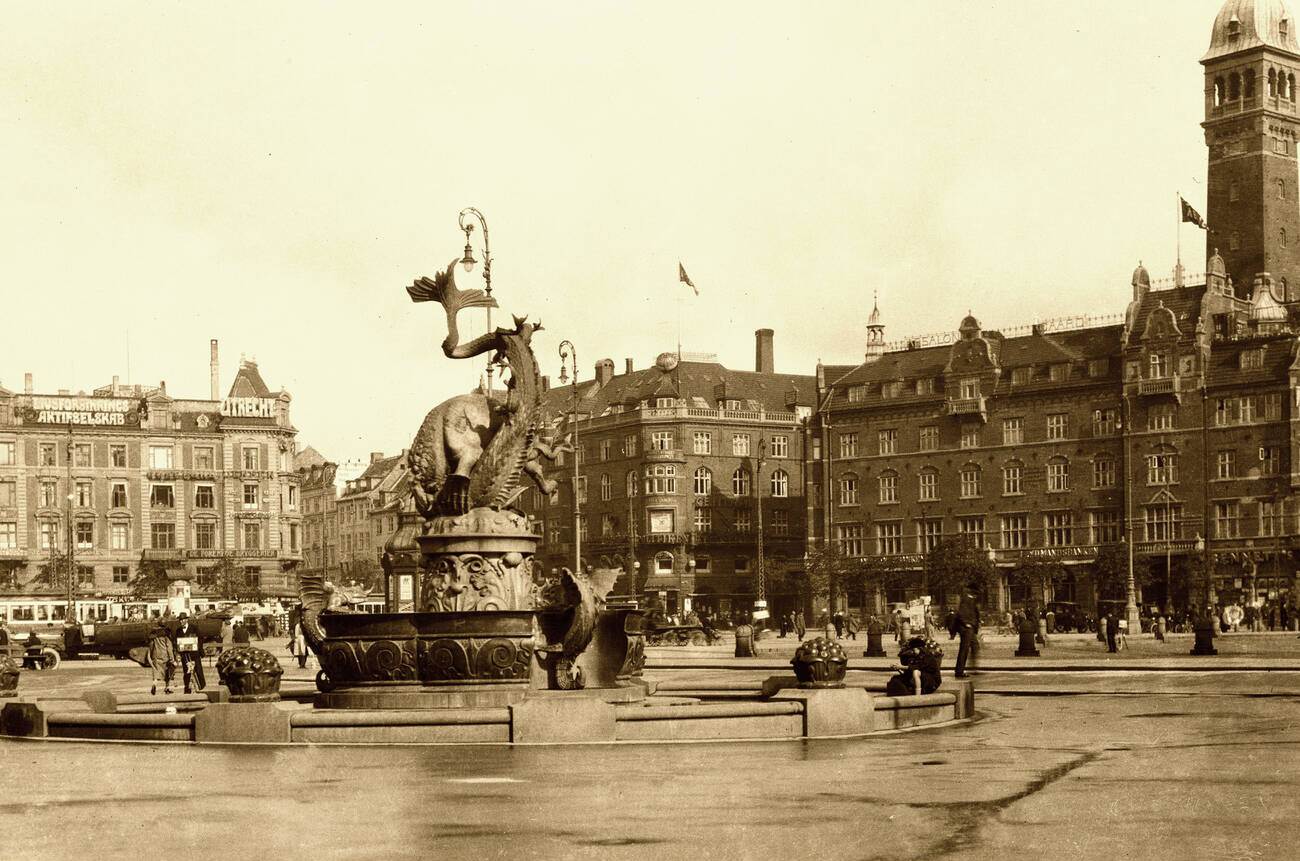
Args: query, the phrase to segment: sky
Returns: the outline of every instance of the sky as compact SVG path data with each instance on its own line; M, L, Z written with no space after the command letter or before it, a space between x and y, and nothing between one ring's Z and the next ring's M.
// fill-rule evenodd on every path
M546 326L533 342L545 373L558 377L560 339L576 343L582 380L602 357L646 367L665 350L713 352L732 369L753 369L754 329L774 328L777 371L812 374L817 364L861 361L866 319L877 293L889 340L954 328L969 309L990 329L1082 313L1122 314L1138 260L1162 278L1176 262L1178 192L1205 212L1202 67L1219 0L933 0L929 2L664 2L277 4L79 3L8 5L0 41L0 316L0 385L17 392L31 371L37 392L90 390L111 380L166 385L172 397L207 397L209 338L220 340L223 395L243 354L256 360L270 387L289 391L300 442L339 462L407 447L427 409L477 383L482 363L444 358L442 309L411 303L403 287L461 256L458 211L475 205L489 222L498 321L526 313ZM1182 253L1189 272L1203 271L1204 233L1182 227ZM462 331L483 326L482 311L465 311ZM679 260L700 296L677 282ZM482 286L478 269L459 286Z

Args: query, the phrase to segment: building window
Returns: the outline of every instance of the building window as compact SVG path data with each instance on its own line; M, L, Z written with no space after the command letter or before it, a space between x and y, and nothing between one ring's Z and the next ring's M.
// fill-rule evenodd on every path
M638 441L638 436L635 434L624 435L623 444L623 455L626 457L633 457L637 455L639 450Z
M255 509L258 507L259 487L258 483L244 483L242 490L242 501L244 509Z
M1259 449L1261 475L1272 476L1279 474L1281 470L1281 449L1277 446L1264 446Z
M1214 503L1214 515L1215 537L1220 538L1235 538L1240 537L1240 518L1239 503L1235 500Z
M1281 534L1282 518L1282 507L1280 503L1274 500L1261 500L1258 505L1259 523L1258 535L1264 537L1276 536Z
M1003 549L1023 549L1028 547L1028 514L1007 514L1000 517L1001 545Z
M173 448L170 446L150 446L149 451L149 465L151 469L169 469L173 468Z
M17 548L17 526L16 522L10 521L5 522L0 522L0 549L12 550Z
M587 476L579 476L576 480L576 500L578 504L585 504L587 501Z
M193 451L194 463L195 468L201 470L210 470L214 468L214 449L211 447L204 446L200 447L195 447Z
M612 441L608 439L604 439L599 442L599 459L602 461L609 461L612 448Z
M128 491L126 482L114 481L111 486L111 508L118 509L128 508Z
M1032 378L1032 368L1028 366L1020 366L1012 369L1011 380L1013 385L1024 385L1030 383Z
M788 475L784 470L778 469L771 474L771 496L775 498L784 498L788 496Z
M706 505L698 505L694 511L694 527L697 532L707 532L712 530L712 508Z
M1024 440L1023 431L1023 419L1019 417L1007 418L1002 420L1003 440L1003 445L1014 445L1023 444Z
M646 488L646 494L676 494L676 466L671 464L653 464L645 466Z
M167 508L173 508L175 504L173 487L170 485L152 485L150 489L150 503L152 507Z
M0 508L11 508L15 507L17 503L16 488L16 480L0 480Z
M939 428L936 426L925 426L920 429L919 434L919 450L924 451L933 451L938 449L939 445Z
M733 456L748 456L750 453L750 434L733 434L732 441Z
M978 423L967 423L962 426L960 440L960 447L966 449L977 448L980 444L981 425Z
M602 474L600 477L600 495L602 501L609 501L612 497L612 480L608 474Z
M216 549L216 524L211 522L197 522L194 527L195 543L196 548L202 550L212 550Z
M978 398L980 393L980 382L979 378L963 378L959 384L959 388L960 398L964 400Z
M84 508L91 508L94 506L93 497L93 486L91 482L83 481L77 481L75 487L75 503L77 507Z
M39 544L39 549L46 550L56 549L59 545L59 527L57 522L53 521L40 521Z
M57 482L53 481L41 481L39 488L39 499L40 507L45 508L49 508L58 507L57 495Z
M257 522L246 522L242 524L243 549L248 550L261 550L261 524Z
M705 467L700 467L695 470L693 477L693 491L695 495L707 495L711 493L712 478L711 471Z
M673 449L674 443L674 434L670 431L656 431L651 434L651 446L652 450L669 451Z
M890 504L898 502L897 493L897 475L893 473L882 474L878 479L879 491L879 502L883 504Z
M94 542L94 523L91 521L78 521L75 525L75 538L77 549L89 549L93 548Z
M261 588L261 568L257 566L244 566L243 571L245 584L248 588L253 589Z
M109 446L110 463L112 467L119 468L123 468L127 467L127 450L125 445L114 444Z
M859 403L865 401L866 397L866 386L850 386L846 388L846 398L849 403Z
M112 583L118 585L127 584L129 581L129 566L113 566L112 571Z
M958 518L958 533L975 547L982 549L985 545L985 518L981 516L971 516Z
M936 389L936 380L932 377L925 377L916 379L915 387L917 395L931 395L935 393Z
M1094 544L1105 544L1118 543L1121 538L1121 522L1119 512L1107 510L1108 511L1093 511L1089 513L1090 540Z
M918 521L918 548L920 553L928 553L938 546L943 537L942 520L935 519Z
M57 466L57 446L53 443L40 443L38 451L39 466Z
M877 522L875 526L877 549L878 555L900 555L903 551L902 523L896 522Z
M789 533L789 512L783 509L778 509L771 512L771 530L773 535L786 537Z
M693 452L696 454L702 454L707 455L712 453L712 436L710 432L700 432L698 431L693 433Z
M919 485L919 499L922 501L933 501L938 499L938 477L937 472L928 469L921 472L918 477Z
M242 469L251 471L260 469L260 452L258 447L244 447L242 450Z
M1047 467L1048 487L1048 492L1063 492L1069 490L1069 462L1061 457L1050 462Z
M981 497L982 493L982 473L980 468L973 464L968 464L962 468L959 474L960 480L960 496L965 499Z
M748 470L743 466L738 468L733 472L732 481L732 491L735 496L746 496L750 495L751 489L751 476Z
M1048 415L1047 420L1047 439L1052 440L1061 440L1066 438L1068 433L1068 414L1057 413Z
M129 526L125 523L115 522L110 524L110 547L114 550L124 550L129 549Z
M1096 358L1088 360L1088 376L1091 378L1097 378L1105 376L1109 370L1109 360L1106 356L1101 358Z
M1111 408L1095 409L1093 416L1093 436L1108 436L1115 434L1117 423L1117 413L1115 409Z
M751 531L752 527L751 512L747 509L739 508L734 511L733 518L733 525L736 532L741 533L747 533Z
M857 456L857 443L858 437L857 433L839 433L839 455L841 459L853 458Z
M1147 464L1148 468L1147 479L1147 485L1168 485L1177 483L1177 455L1170 451L1161 451L1147 456Z
M1219 479L1233 479L1236 475L1236 452L1232 450L1219 450L1216 455L1216 477Z
M1241 370L1258 369L1263 367L1264 352L1262 348L1244 349L1239 355L1239 366Z
M637 490L637 477L635 471L628 471L625 476L625 492L628 497L635 497Z
M894 428L878 431L878 454L883 455L891 455L897 453L897 432ZM842 450L842 457L851 457L856 456L856 434L850 435L841 435L842 448L845 436L852 436L854 441L854 450L852 454L844 454Z
M787 458L789 455L789 438L785 435L774 435L771 439L770 453L773 458Z
M16 465L16 447L14 442L10 441L4 441L0 443L0 465Z
M175 549L175 524L171 523L155 523L151 523L151 545L152 549L162 550Z
M612 514L606 513L601 515L601 535L604 537L613 536L616 526L616 520Z
M1064 382L1068 377L1069 365L1064 363L1056 363L1049 366L1049 380L1053 382Z
M1093 489L1113 488L1116 484L1116 463L1114 459L1108 456L1100 455L1093 460Z
M853 472L840 476L839 483L839 502L841 506L850 506L859 504L858 490L858 477Z
M1061 511L1057 512L1047 512L1044 517L1045 524L1046 546L1051 547L1069 546L1073 544L1073 513L1069 511Z
M88 467L92 466L91 459L91 445L88 443L77 443L73 445L73 463L75 467Z
M578 523L578 531L581 540L585 542L588 538L588 517L584 514L582 514L577 517Z
M1175 407L1171 404L1155 404L1148 411L1148 430L1159 431L1172 430L1175 426Z
M841 524L836 527L838 540L841 553L848 557L861 557L866 555L865 546L865 530L863 524Z

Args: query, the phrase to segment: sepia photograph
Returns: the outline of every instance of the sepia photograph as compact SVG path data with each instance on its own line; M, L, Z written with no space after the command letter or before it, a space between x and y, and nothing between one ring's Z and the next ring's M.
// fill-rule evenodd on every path
M813 0L306 3L8 2L0 46L0 613L0 832L12 859L732 859L1292 859L1300 857L1300 168L1300 0Z

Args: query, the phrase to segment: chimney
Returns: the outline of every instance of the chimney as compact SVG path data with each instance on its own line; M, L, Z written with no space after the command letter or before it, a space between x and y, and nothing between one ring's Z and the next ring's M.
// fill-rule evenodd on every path
M612 359L605 358L597 362L594 367L594 376L599 386L604 387L614 377L614 364Z
M383 459L383 452L379 451L371 451L369 457L369 463L373 464L377 463Z
M210 339L210 400L215 401L220 400L219 387L220 382L218 356L218 339Z
M755 331L756 344L755 372L770 374L774 373L774 364L773 345L774 331L770 329L760 329Z
M625 374L629 374L633 373L634 369L633 358L625 358Z
M119 383L119 375L112 375L112 393L115 397L118 393Z
M542 391L549 391L550 387L550 379L548 375L543 375L541 378Z
M24 392L29 395L33 393L33 377L32 373L28 372L24 374Z

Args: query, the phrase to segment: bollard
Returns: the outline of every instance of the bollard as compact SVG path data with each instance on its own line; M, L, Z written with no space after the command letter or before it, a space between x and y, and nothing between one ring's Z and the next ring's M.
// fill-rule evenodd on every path
M1044 646L1048 645L1048 637L1047 639L1048 630L1046 618L1040 617L1037 624L1037 642Z
M1197 617L1194 626L1195 642L1190 654L1195 655L1217 655L1217 651L1212 644L1215 633L1216 621L1213 617Z
M905 619L900 622L899 631L899 643L905 643L911 638L911 629L910 620Z
M752 626L748 624L740 624L735 627L735 657L755 657L754 642L754 630Z
M1019 647L1014 654L1019 657L1036 657L1040 655L1036 645L1035 639L1038 632L1038 625L1035 619L1027 617L1021 621L1019 629Z
M867 632L867 647L862 654L866 657L883 657L887 654L883 648L882 641L882 627L878 620L873 619L868 623Z

